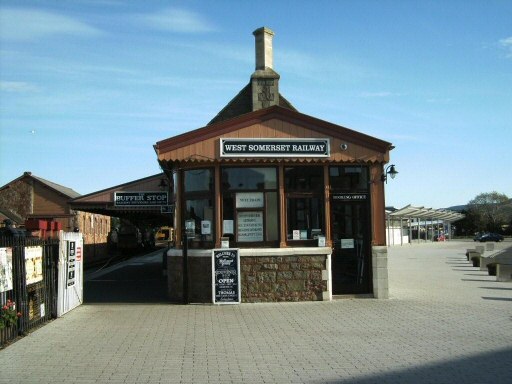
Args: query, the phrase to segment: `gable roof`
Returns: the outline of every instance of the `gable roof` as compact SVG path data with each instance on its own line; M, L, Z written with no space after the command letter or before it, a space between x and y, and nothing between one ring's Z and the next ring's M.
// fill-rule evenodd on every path
M224 135L235 131L253 124L260 123L273 119L278 119L286 122L293 123L331 137L343 139L370 149L385 153L393 148L391 143L376 138L353 130L345 127L303 114L297 111L277 106L267 108L248 113L234 118L216 123L179 135L158 142L153 146L158 155L173 150L200 142L220 135Z
M248 113L252 112L253 108L252 103L252 87L251 83L249 83L206 125L214 124L223 121ZM279 105L280 107L296 111L292 104L279 93Z
M58 193L66 196L70 198L75 198L81 195L72 189L58 184L45 179L34 175L30 172L24 172L23 175L8 183L1 188L2 189L17 181L19 181L25 178L29 178L53 190Z
M152 184L157 185L164 177L164 173L160 173L154 175L131 181L118 185L84 195L81 195L73 199L70 203L71 205L79 203L85 203L101 201L113 202L112 199L113 193L117 191L136 191L140 190L140 186L145 187ZM143 188L142 190L147 190Z

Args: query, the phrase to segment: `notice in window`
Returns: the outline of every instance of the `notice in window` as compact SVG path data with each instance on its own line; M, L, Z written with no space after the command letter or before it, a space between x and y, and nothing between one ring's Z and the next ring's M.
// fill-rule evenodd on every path
M353 238L351 239L341 239L340 244L342 249L353 249L354 247L354 240Z
M251 192L245 193L236 193L236 208L264 208L264 194L260 192Z
M223 220L223 234L233 234L234 232L234 221L232 220Z
M263 241L263 212L239 212L237 218L238 218L237 223L238 228L237 241L242 242L252 242Z

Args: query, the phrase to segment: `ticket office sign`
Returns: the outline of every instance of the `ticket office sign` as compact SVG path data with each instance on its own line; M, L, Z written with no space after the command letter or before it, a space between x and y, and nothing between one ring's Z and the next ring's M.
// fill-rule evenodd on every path
M240 262L239 249L228 248L226 249L214 249L212 252L212 282L213 304L240 304L241 300L240 269Z

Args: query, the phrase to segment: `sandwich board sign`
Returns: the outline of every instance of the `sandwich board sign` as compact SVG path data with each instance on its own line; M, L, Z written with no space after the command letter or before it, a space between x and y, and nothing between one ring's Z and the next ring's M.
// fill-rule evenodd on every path
M240 262L239 249L229 248L222 249L216 249L212 250L212 288L213 304L240 304L241 300L240 269Z

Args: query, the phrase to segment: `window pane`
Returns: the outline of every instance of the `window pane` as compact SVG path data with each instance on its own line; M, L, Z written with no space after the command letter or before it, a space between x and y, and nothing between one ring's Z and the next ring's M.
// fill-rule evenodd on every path
M210 241L213 239L214 231L214 222L212 201L208 199L199 199L197 200L186 200L186 212L184 212L185 228L192 228L195 235L195 240L203 240Z
M290 167L285 169L285 184L286 192L321 192L324 186L323 177L323 167Z
M368 190L369 185L368 172L368 168L360 166L348 166L344 167L330 167L330 176L331 188L335 190L354 191L364 191Z
M317 236L324 233L324 215L323 211L324 207L324 203L322 199L318 198L287 198L287 213L288 223L287 236L289 240L300 240L313 239Z
M185 192L190 192L209 191L213 190L212 186L213 186L212 172L208 169L197 169L193 170L189 170L184 172L184 184Z
M277 241L279 238L279 232L278 219L279 215L278 208L278 201L276 192L267 192L266 195L266 241Z
M224 190L250 190L273 189L277 189L277 183L276 168L224 168L222 171L222 185Z

